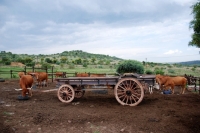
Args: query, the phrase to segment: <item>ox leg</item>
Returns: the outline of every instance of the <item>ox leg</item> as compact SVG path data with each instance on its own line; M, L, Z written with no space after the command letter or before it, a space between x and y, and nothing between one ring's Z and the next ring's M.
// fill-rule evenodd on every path
M27 92L29 91L25 88L22 88L22 96L25 97Z
M32 87L34 86L31 86L28 90L27 88L29 96L32 97Z
M184 94L186 86L185 88L185 84L183 87L182 85L182 93L180 94Z
M153 94L152 88L153 88L151 84L149 87L149 90L150 94Z
M48 87L48 78L46 81L46 87Z
M40 89L42 86L42 84L40 80L38 84L39 86Z
M173 95L174 93L174 86L171 86L172 92Z
M181 87L180 94L184 93L183 92L183 86L179 86Z

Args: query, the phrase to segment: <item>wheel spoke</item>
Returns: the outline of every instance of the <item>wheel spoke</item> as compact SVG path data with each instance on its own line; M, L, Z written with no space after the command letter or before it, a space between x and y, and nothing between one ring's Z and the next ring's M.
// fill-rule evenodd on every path
M124 90L126 90L126 88L125 88L120 85L118 86L120 87Z
M134 81L133 84L132 83L130 88L134 88L132 87L136 84L135 83Z
M122 101L124 101L127 97L127 96L126 94Z
M126 96L125 95L125 94L122 95L117 97L119 97L119 99L120 99Z
M126 104L128 104L129 97L127 95L126 98Z
M136 104L136 101L133 95L131 97L134 101Z
M139 99L139 97L133 94L132 95L132 96L138 99Z

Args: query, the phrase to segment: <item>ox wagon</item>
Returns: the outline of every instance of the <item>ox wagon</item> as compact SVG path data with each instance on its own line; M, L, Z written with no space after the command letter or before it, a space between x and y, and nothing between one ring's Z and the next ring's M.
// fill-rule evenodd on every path
M109 77L72 77L60 78L56 78L57 83L56 85L58 88L57 94L58 98L61 102L68 103L72 102L74 98L79 98L83 96L85 92L86 89L93 90L98 90L104 88L108 89L110 88L114 89L114 94L117 101L122 105L136 106L137 105L143 100L145 88L149 86L153 86L155 82L155 75L141 75L133 73L125 73L125 74L117 76ZM94 86L92 87L87 87L89 86Z

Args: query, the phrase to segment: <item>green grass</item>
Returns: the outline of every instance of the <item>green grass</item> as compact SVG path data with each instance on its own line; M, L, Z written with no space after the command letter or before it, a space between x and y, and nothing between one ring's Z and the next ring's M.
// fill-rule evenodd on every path
M114 74L116 73L116 69L114 67L110 67L110 65L90 65L87 67L77 66L76 65L74 69L69 69L68 66L61 67L59 66L54 66L54 72L59 71L68 73L67 77L74 76L75 72L98 73L102 73L110 75L110 74ZM192 75L196 77L200 77L200 67L198 67L194 70L191 69L194 67L173 67L173 66L169 68L170 67L164 66L155 66L153 67L149 66L144 68L146 69L144 70L149 70L154 71L156 67L157 68L163 68L164 74L167 75L177 76L186 74L188 75ZM10 70L14 71L13 72L12 75L14 78L18 78L18 72L24 70L24 67L18 67L4 66L0 66L0 78L9 79L11 78ZM30 68L26 70L29 71L33 70ZM49 69L48 71L50 74L51 70L51 69ZM173 73L169 72L173 70Z

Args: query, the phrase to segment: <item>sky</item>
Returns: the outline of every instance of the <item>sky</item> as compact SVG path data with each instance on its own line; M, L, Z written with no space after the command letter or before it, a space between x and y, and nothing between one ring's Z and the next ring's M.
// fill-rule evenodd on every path
M142 61L163 63L170 62L180 62L196 60L200 60L200 48L192 46L188 46L193 30L189 28L189 24L193 17L191 5L195 4L198 0L151 0L153 1L142 0L61 0L0 0L0 51L12 52L14 54L28 54L32 55L61 53L65 51L80 50L88 53L109 55L124 59Z

